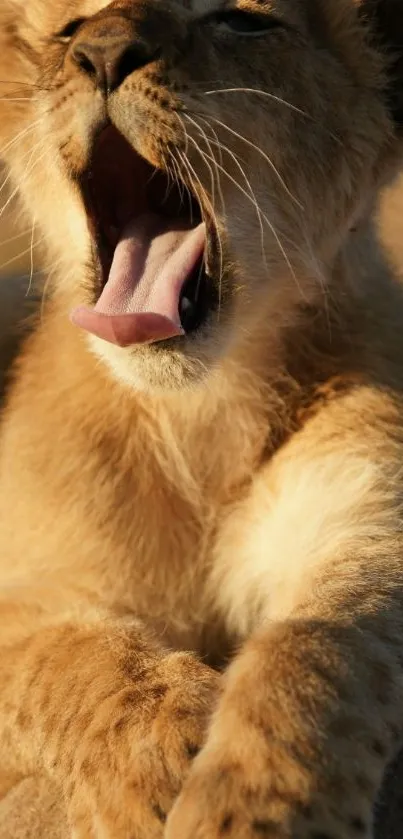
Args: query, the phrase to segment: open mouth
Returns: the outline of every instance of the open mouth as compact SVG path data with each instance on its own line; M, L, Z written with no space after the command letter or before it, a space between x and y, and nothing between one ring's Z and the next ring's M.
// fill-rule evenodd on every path
M193 333L203 324L216 303L213 283L207 268L213 239L208 232L210 225L196 196L189 185L169 177L167 173L155 168L137 153L112 125L102 130L95 143L91 163L81 179L81 187L99 269L100 280L94 308L77 308L72 314L73 322L104 340L123 346L164 340Z

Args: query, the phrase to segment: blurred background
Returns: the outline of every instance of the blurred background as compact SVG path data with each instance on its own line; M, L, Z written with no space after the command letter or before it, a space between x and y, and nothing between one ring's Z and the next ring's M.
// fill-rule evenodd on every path
M7 189L8 184L4 185L6 176L0 166L0 337L0 398L4 379L4 373L13 355L21 332L20 325L21 321L32 312L39 297L37 292L39 277L38 250L35 246L35 239L32 243L32 228L27 220L23 218L17 201Z
M27 229L28 225L22 219L18 220L19 214L15 198L6 209L0 219L0 276L13 275L18 275L30 269L30 263L29 254L31 237ZM1 193L0 208L12 196ZM4 179L4 173L0 171L0 185Z
M381 236L395 264L397 270L403 281L403 173L394 185L385 191L381 202L380 223Z

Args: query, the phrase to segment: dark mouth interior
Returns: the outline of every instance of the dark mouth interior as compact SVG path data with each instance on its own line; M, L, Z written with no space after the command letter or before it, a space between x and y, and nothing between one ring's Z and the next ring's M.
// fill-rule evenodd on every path
M131 218L150 212L174 220L180 220L192 227L197 226L205 218L199 202L189 186L175 180L162 170L155 168L137 153L114 127L109 124L98 136L95 142L91 162L80 181L90 229L100 269L100 293L107 282L116 248L123 230ZM185 282L179 298L179 315L182 326L186 333L196 330L202 323L214 305L214 288L206 266L210 256L205 253ZM209 239L207 235L207 251Z

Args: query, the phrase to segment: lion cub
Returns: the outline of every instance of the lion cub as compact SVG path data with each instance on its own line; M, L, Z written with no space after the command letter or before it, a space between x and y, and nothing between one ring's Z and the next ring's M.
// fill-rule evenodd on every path
M2 421L0 444L0 735L1 771L10 777L47 776L64 802L66 835L78 839L258 839L362 839L372 836L373 803L401 735L403 700L403 300L374 235L373 218L378 191L397 172L403 145L403 18L399 0L171 0L2 0L0 14L1 152L51 264L48 301L19 358Z

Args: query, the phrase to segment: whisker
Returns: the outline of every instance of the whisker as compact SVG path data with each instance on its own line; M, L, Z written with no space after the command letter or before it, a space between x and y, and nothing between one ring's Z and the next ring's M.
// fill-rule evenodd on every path
M260 217L261 216L268 226L280 250L294 280L301 293L303 293L293 267L281 241L277 232L265 213L264 214L257 202L249 182L238 161L231 151L226 147L227 152L229 152L242 172L243 176L252 192L252 196L230 175L224 167L217 163L214 157L213 159L215 164L232 183L244 194L246 198L252 202ZM209 157L203 153L203 156Z
M7 85L11 84L20 85L24 87L28 87L37 89L42 90L46 90L46 88L42 86L32 83L26 82L26 81L10 79L5 80L1 79L3 80L0 80L0 84L7 84Z
M313 122L322 128L336 142L341 146L343 146L341 139L331 131L312 115L306 111L291 103L279 96L268 91L264 91L258 88L236 87L230 87L226 88L212 89L203 91L204 95L209 96L222 93L245 93L261 95L261 96L269 98L270 100L282 105L303 117Z
M218 283L218 310L217 317L220 318L222 293L222 280L224 268L224 259L223 248L221 240L220 232L214 208L209 199L209 204L214 222L214 225L217 237L218 244L219 258ZM193 144L200 155L201 158L209 170L211 179L213 179L213 172L201 148L199 147L194 138L189 135L189 139ZM197 292L199 289L201 275L199 273L198 279ZM219 192L222 194L220 183L219 185ZM207 259L207 253L203 256ZM219 175L217 171L217 176L219 179ZM224 205L223 207L223 213L224 211Z
M243 87L229 87L227 88L213 89L203 91L204 95L214 95L220 93L231 93L235 92L242 93L252 93L264 96L271 99L271 100L283 105L295 112L309 119L313 119L307 112L296 106L284 99L270 92L259 89Z
M213 211L210 200L197 174L189 160L178 148L176 152L179 156L182 163L185 167L187 173L191 180L196 180L199 185L201 191L203 195L204 199L209 206L212 213Z
M215 228L216 227L219 243L220 256L219 275L219 303L218 312L220 312L222 289L223 258L221 243L218 231L218 226L216 222ZM189 134L189 139L195 146L202 158L206 163L208 170L209 168L210 177L212 185L212 194L213 192L212 201L214 202L214 177L212 168L204 157L202 150L198 146L195 140ZM201 277L201 271L199 271L196 292L198 294L200 285ZM214 203L210 202L213 212L213 218L215 218ZM206 253L205 256L206 259Z
M12 192L1 209L0 212L0 220L6 210L10 205L13 200L16 196L19 190L19 189L18 185Z
M257 201L256 196L248 179L244 170L236 156L228 147L219 143L220 151L221 153L221 149L225 150L231 157L240 171L242 176L244 179L248 188L256 210L258 222L260 227L262 257L267 273L268 271L268 267L266 257L264 242L264 230L262 222L261 211ZM211 142L215 144L215 140Z
M35 216L33 219L30 246L30 272L28 285L25 297L29 295L31 291L34 271L34 239L36 219Z
M218 164L219 167L226 176L241 192L244 196L256 206L263 219L268 226L280 250L292 276L297 286L302 293L301 287L293 267L281 241L277 232L265 213L262 211L249 194L225 169Z
M221 289L223 269L223 251L221 239L219 231L219 227L214 206L201 182L200 179L195 171L188 158L186 158L187 164L199 184L210 211L212 218L214 222L218 240L219 254L219 309L220 311L221 297ZM195 147L208 169L212 180L213 180L213 173L211 167L205 158L203 152L198 145L192 136L188 134L188 139ZM221 189L220 189L220 193L222 196ZM223 206L223 213L224 211L224 204Z
M47 93L57 89L61 85L46 86L15 79L0 79L0 85L13 86L8 92L8 95L18 95L28 93L34 94Z
M30 166L31 161L34 154L37 149L42 143L40 140L33 148L30 152L31 152L29 160L25 171L23 177L25 178L35 167L43 158L47 152L46 147L43 151L39 156L34 162L32 166ZM17 194L19 190L19 186L17 185L3 206L0 211L0 219Z
M188 136L182 119L178 111L174 112L178 120L180 127L181 131L183 132L183 136L185 141L185 146L184 153L187 158L188 150Z
M0 195L6 186L9 181L10 181L11 177L11 172L9 172L4 179L0 187Z
M0 150L0 157L14 145L19 141L20 141L28 134L32 131L39 125L42 120L42 117L23 129L11 140L4 146Z
M0 97L0 102L12 103L19 102L30 102L37 101L37 98L27 97L2 96L4 97Z
M36 149L40 146L42 141L40 140L22 156L21 161L22 163L29 155L31 161L32 156ZM12 176L12 174L10 171L6 176L3 182L0 186L0 194L2 193L5 187L10 180ZM18 186L17 189L18 192Z
M215 207L215 183L213 171L207 160L203 155L202 151L194 139L188 135L191 142L195 145L196 149L204 161L209 171L211 180L212 198L210 204L213 210L213 216L215 223L215 227L217 235L219 248L219 313L221 304L222 288L223 262L223 249L214 207ZM221 180L213 153L206 134L198 123L187 114L186 118L198 129L211 152L211 157L215 170L218 191L220 199L222 214L225 215L225 204L221 186Z
M295 204L303 211L304 207L300 202L293 194L288 187L277 168L269 156L258 146L220 120L209 115L207 119L202 117L203 121L207 122L211 119L231 134L259 153L269 166L276 176L279 182L285 191Z
M214 158L208 138L206 133L198 123L187 113L185 115L187 121L194 125L202 137L205 141L212 154L213 159ZM212 201L213 207L215 204L215 181L213 175L211 171L211 167L209 166L211 181L212 197ZM217 184L219 188L219 192L222 209L223 214L224 212L224 202L222 192L220 187L218 171L216 169Z
M31 252L32 248L31 243L30 246L19 253L15 255L1 264L0 265L0 271L17 261ZM42 243L46 236L42 236L34 245L33 247L38 247Z
M185 158L178 148L177 152L180 156L182 163L191 179L195 179L199 185L207 205L209 207L212 218L214 219L218 237L220 252L220 265L219 288L219 309L220 311L221 295L222 269L222 247L220 238L214 209L208 196L197 174L188 158ZM203 154L191 136L188 135L190 141L194 142L197 150L203 159Z
M189 206L189 213L192 227L193 225L193 213L192 198L191 193L187 185L183 181L180 176L179 168L177 162L175 158L171 152L169 152L171 165L173 170L173 175L174 183L177 187L181 197L181 201L183 204L183 200L181 190L183 190L183 194L186 192L188 198Z
M30 227L19 233L7 238L8 239L0 239L0 248L3 246L10 244L15 241L26 236L30 231L32 227Z

